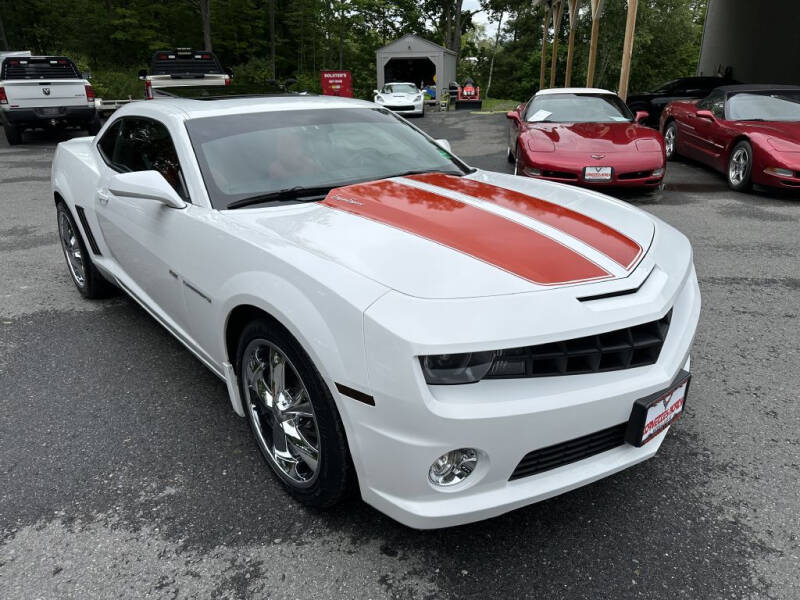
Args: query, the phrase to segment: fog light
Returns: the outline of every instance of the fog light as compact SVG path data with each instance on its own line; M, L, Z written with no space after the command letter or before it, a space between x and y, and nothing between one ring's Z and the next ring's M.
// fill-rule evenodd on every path
M664 173L664 168L658 168L652 172L652 176L655 177L661 177Z
M435 485L445 487L455 485L466 479L476 468L478 460L478 454L476 450L471 448L463 448L451 451L439 457L431 466L429 470L429 480Z
M526 167L523 168L523 173L529 176L536 177L541 176L541 170L536 168Z
M780 177L786 177L790 178L794 176L794 172L791 170L783 168L774 167L765 169L765 173Z

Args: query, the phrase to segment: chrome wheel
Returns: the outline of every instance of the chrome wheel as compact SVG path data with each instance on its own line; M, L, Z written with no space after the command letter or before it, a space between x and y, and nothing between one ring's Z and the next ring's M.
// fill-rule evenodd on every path
M750 163L750 156L747 148L741 146L736 149L731 157L729 165L729 180L731 184L738 187L744 183L747 177Z
M321 442L315 413L307 388L293 365L281 349L264 339L254 339L247 347L243 355L245 404L259 446L277 473L293 486L306 487L312 484L318 475L321 455Z
M85 287L86 279L84 260L79 240L68 215L64 210L60 210L58 214L58 225L61 244L70 272L77 285L81 288Z
M670 125L665 132L664 138L666 154L667 158L671 158L675 152L676 134L676 130L674 125Z

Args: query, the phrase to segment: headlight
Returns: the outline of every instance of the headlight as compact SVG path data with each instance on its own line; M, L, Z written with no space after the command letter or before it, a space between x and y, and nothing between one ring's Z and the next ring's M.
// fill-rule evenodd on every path
M641 140L636 140L635 144L639 152L662 152L662 146L657 140L653 139L639 139Z
M421 101L423 96L419 95L415 97L414 100L415 103Z
M419 357L426 383L433 385L437 384L441 385L473 383L478 381L484 377L492 366L496 354L495 350L469 353L433 355Z
M792 170L778 167L771 167L765 169L765 173L780 177L789 178L794 177L794 173Z
M800 145L787 140L771 137L767 139L768 144L775 150L781 152L800 152Z
M658 168L653 171L652 174L653 177L659 177L663 175L664 173L664 168Z
M384 98L380 95L379 95L375 97L375 102L378 103L382 103L384 102Z
M525 143L530 152L555 152L555 145L551 140L545 137L536 135L536 137L527 137Z

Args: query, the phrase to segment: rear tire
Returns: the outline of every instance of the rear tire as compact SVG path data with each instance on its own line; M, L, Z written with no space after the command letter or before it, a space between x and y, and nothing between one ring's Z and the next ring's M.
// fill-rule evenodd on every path
M10 146L19 145L22 141L22 133L19 127L11 124L5 124L4 129L5 135Z
M87 299L96 299L108 297L116 292L116 288L103 277L94 265L85 244L68 207L63 201L59 201L57 205L58 232L61 245L71 278L79 292Z
M240 336L236 357L236 369L244 408L258 447L264 459L290 495L305 505L318 508L328 508L342 500L350 491L354 478L344 429L332 396L311 360L299 344L287 330L271 319L263 318L249 323Z
M728 163L727 176L728 186L735 191L744 192L749 190L752 186L751 178L753 163L753 152L751 144L744 140L737 143L731 152Z

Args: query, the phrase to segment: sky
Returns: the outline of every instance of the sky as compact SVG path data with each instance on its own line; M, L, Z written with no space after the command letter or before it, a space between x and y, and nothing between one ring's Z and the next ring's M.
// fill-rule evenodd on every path
M496 23L489 23L488 21L487 14L483 11L473 14L473 22L484 25L486 28L486 33L487 37L493 38L496 33L497 26ZM480 8L479 0L464 0L462 6L463 10L468 10L472 11Z

